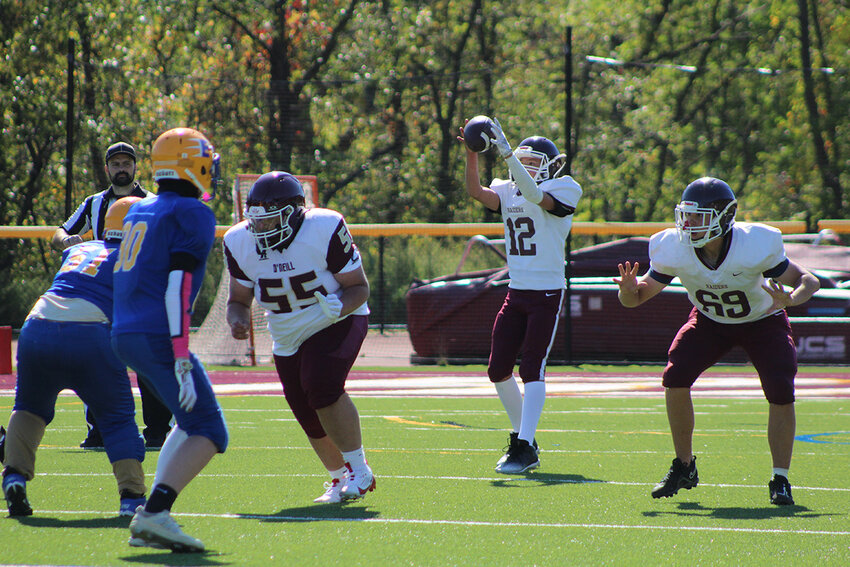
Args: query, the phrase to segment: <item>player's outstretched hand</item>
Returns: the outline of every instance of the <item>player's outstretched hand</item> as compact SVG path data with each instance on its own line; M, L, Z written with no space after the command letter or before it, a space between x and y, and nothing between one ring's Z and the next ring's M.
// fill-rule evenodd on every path
M766 280L766 283L761 286L773 299L773 306L770 310L783 309L792 304L791 293L785 290L784 286L779 282L774 279Z
M639 268L639 262L635 262L633 267L629 261L626 261L624 265L623 263L618 264L618 268L620 276L619 278L613 278L614 281L624 293L636 293L641 286L637 279L637 276Z
M175 362L175 373L179 386L179 395L178 400L181 406L186 412L191 412L197 400L197 396L191 372L193 368L191 361L187 358L177 358Z
M502 158L506 158L510 156L513 150L504 133L497 118L494 117L492 130L493 138L491 138L491 142L496 148Z
M334 320L339 318L342 308L342 302L336 295L330 294L326 296L319 291L315 291L314 296L317 300L324 313L329 319Z

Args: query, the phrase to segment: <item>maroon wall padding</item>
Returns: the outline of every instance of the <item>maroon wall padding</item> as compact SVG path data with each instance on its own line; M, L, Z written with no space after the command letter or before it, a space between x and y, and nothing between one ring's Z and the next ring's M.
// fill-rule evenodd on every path
M617 299L617 286L609 280L573 278L571 290L572 349L568 357L565 335L565 310L550 356L550 365L564 361L665 362L667 350L675 334L687 318L692 306L683 288L672 284L645 305L631 309L624 308ZM493 270L486 275L441 277L431 282L415 282L407 292L408 330L417 359L449 362L482 361L488 358L491 326L506 294L508 281L505 271ZM824 290L805 304L788 310L796 340L800 348L798 355L801 363L850 363L850 319L850 290ZM733 349L722 362L747 362L746 354L741 349Z

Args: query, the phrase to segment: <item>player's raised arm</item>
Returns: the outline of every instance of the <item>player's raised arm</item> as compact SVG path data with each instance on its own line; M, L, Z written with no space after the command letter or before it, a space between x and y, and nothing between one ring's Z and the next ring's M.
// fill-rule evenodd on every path
M487 150L490 146L487 120L478 120L486 117L475 117L474 119L465 121L465 125L460 130L457 140L464 144L466 151L465 174L465 186L468 194L489 209L495 211L500 209L500 200L497 194L488 187L482 186L478 168L478 154Z

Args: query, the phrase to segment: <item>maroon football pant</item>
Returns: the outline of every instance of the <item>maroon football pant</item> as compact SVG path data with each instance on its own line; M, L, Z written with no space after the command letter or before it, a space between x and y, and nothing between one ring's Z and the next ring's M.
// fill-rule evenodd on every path
M283 387L286 400L297 420L309 438L319 439L326 435L315 411L335 403L345 391L345 383L349 372L357 357L368 330L368 317L364 315L352 315L318 332L305 341L293 356L274 356L275 367Z
M681 327L673 341L668 353L668 363L663 374L663 385L668 388L681 387L690 388L702 372L716 363L721 357L735 346L742 347L757 370L766 399L772 404L786 404L794 402L794 380L797 369L797 356L787 315L784 311L753 322L738 324L725 324L714 321L694 308L685 324Z
M491 338L491 350L488 367L488 377L493 382L498 382L511 375L518 355L520 355L519 375L524 383L543 380L547 359L554 340L559 316L565 290L518 290L509 288L506 298L495 320Z

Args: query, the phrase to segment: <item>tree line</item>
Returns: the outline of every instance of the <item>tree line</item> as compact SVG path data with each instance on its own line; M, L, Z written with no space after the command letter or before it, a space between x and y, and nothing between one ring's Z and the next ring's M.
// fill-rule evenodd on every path
M545 135L570 156L571 172L586 190L576 219L592 221L668 221L684 186L697 176L712 175L726 179L739 196L741 217L757 219L803 219L813 228L819 219L846 217L850 99L847 39L850 35L846 0L652 2L432 0L255 0L125 0L120 9L106 1L0 2L2 128L0 132L0 225L58 225L67 217L66 182L72 173L70 207L108 184L103 168L103 150L117 139L135 144L140 156L138 180L152 189L147 159L152 141L165 129L186 125L204 131L222 155L225 179L231 183L234 174L281 169L318 176L321 203L344 212L350 222L475 222L494 219L468 200L463 189L463 153L455 138L464 119L481 113L497 116L513 144L530 135ZM58 255L41 240L0 240L0 320L19 325L36 296L44 290L58 264ZM220 224L232 222L232 203L226 191L212 204ZM507 175L503 164L488 155L481 179Z

